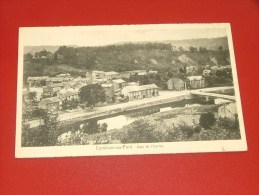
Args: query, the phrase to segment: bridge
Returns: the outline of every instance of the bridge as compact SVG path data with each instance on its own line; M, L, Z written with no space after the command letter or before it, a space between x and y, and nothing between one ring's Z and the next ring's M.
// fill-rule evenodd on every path
M199 91L191 91L190 93L191 95L195 95L209 97L218 98L230 100L234 101L236 100L235 96L226 95L222 94L210 93Z

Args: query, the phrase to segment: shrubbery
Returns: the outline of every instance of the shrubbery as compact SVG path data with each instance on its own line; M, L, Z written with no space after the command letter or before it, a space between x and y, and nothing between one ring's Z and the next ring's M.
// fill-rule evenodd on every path
M201 114L200 119L200 126L206 129L209 129L210 128L215 124L216 120L216 119L213 112L209 112L207 113Z
M157 129L157 127L153 124L151 124L148 120L144 119L139 119L137 120L136 120L127 127L127 131L121 141L123 143L150 143L159 142L163 141L164 137L162 131Z

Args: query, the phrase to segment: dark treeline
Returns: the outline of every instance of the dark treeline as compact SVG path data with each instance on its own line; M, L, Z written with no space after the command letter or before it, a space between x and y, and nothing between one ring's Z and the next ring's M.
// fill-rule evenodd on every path
M149 70L153 69L162 72L170 72L178 70L181 66L195 66L216 65L210 60L214 57L219 65L225 65L230 64L229 59L229 51L225 50L220 47L216 50L210 50L203 47L189 47L188 49L180 47L176 48L170 44L160 43L149 43L141 44L127 43L127 44L92 47L73 47L61 46L55 53L51 53L45 50L37 52L33 55L29 53L24 54L24 75L25 81L28 76L36 76L47 75L51 76L62 73L65 71L73 75L84 76L86 71L97 70L122 72L139 69ZM185 62L179 57L184 55L189 58L189 62Z

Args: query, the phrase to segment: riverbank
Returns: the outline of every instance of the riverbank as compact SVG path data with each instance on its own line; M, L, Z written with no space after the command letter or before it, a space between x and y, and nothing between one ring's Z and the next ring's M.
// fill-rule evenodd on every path
M185 123L189 125L192 125L193 123L198 124L199 122L200 115L203 113L212 112L217 116L217 112L219 105L202 105L194 104L192 105L188 105L185 107L181 107L173 108L170 110L163 112L154 113L149 115L136 118L136 120L142 118L146 119L147 120L156 125L159 130L160 128L162 132L169 128L176 127L180 124ZM123 127L118 129L112 129L106 132L99 133L88 135L87 139L92 140L107 140L109 139L113 141L110 143L120 143L120 141L126 133L128 124Z

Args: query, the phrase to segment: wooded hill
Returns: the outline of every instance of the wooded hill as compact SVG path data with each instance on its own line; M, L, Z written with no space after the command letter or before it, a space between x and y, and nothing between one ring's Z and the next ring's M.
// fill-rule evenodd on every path
M226 39L223 45L221 38L219 43L214 40L213 46L218 45L218 49L208 49L202 46L196 47L190 45L188 49L180 46L176 47L170 43L130 43L113 45L98 47L71 47L63 46L59 47L55 53L51 56L50 53L43 50L42 52L37 52L33 55L29 53L24 54L24 72L25 80L27 76L37 76L46 75L53 76L57 74L68 72L74 75L79 75L84 76L85 72L91 70L115 71L119 72L140 69L151 70L157 70L161 72L176 72L180 67L192 65L196 66L215 65L226 65L230 64L229 56L229 52L226 48Z

